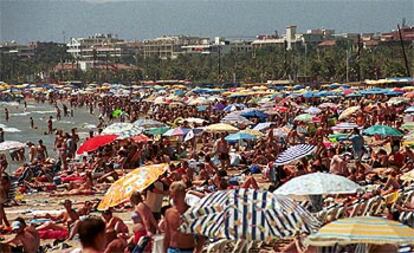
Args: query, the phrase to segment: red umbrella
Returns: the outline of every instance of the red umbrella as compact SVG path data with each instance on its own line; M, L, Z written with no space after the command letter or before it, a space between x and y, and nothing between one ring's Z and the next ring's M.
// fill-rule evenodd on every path
M85 152L90 152L95 150L101 147L114 141L119 136L117 135L99 135L86 140L79 148L77 151L78 156L79 155L84 153Z
M273 109L276 111L282 112L286 112L290 109L288 107L282 106L275 106Z
M151 139L145 135L143 134L142 134L132 137L132 140L137 143L148 143L146 142L151 141Z

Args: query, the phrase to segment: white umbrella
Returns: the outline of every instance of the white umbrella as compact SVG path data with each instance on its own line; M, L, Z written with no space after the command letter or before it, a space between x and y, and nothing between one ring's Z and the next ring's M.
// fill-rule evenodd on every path
M0 144L0 151L5 151L15 149L25 148L25 144L17 141L5 141L1 143Z
M359 185L345 177L337 175L317 172L293 178L274 191L275 194L284 195L295 195L299 196L308 195L314 195L337 194L349 194L354 193L361 188Z

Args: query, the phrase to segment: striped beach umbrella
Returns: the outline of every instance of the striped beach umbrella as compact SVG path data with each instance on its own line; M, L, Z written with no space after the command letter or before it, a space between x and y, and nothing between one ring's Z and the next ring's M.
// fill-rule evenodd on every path
M137 119L133 124L137 126L145 129L154 128L159 128L167 126L163 123L155 120L149 119Z
M177 128L171 129L167 131L162 135L165 136L170 137L177 136L183 136L187 134L191 129L187 128L183 128L179 127Z
M398 222L378 217L362 216L364 217L357 217L341 219L330 223L321 228L317 233L309 236L306 241L307 244L315 246L331 246L337 244L341 245L356 244L391 244L395 245L408 244L414 244L414 229L413 229Z
M281 153L277 158L275 164L277 166L288 164L294 161L298 160L311 154L316 150L316 146L308 144L300 144L291 147Z
M301 206L287 197L274 195L271 192L251 189L236 189L216 192L209 195L200 200L197 205L189 209L182 217L183 222L180 230L185 233L198 234L211 238L224 238L230 240L243 240L254 241L258 240L262 241L277 238L290 238L298 233L310 233L316 231L320 225L320 222Z

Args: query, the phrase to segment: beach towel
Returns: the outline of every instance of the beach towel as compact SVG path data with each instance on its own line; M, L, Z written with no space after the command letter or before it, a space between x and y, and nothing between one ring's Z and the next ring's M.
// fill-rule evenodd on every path
M60 230L47 229L45 230L40 230L39 233L40 239L46 240L49 239L65 240L68 236L69 235L68 230L64 229Z

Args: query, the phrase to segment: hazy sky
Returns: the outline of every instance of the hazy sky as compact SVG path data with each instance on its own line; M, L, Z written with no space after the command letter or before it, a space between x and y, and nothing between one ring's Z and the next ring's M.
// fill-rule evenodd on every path
M96 33L112 33L127 39L143 39L152 38L166 34L176 34L199 35L211 37L216 36L238 37L242 35L249 36L266 33L273 33L276 29L282 34L287 24L298 24L298 30L303 32L307 29L323 27L334 29L338 32L369 32L388 31L392 29L406 16L407 23L414 25L414 0L350 0L346 1L332 0L236 0L85 0L0 0L0 40L16 40L20 42L37 41L63 41L63 30L66 38L87 36Z

